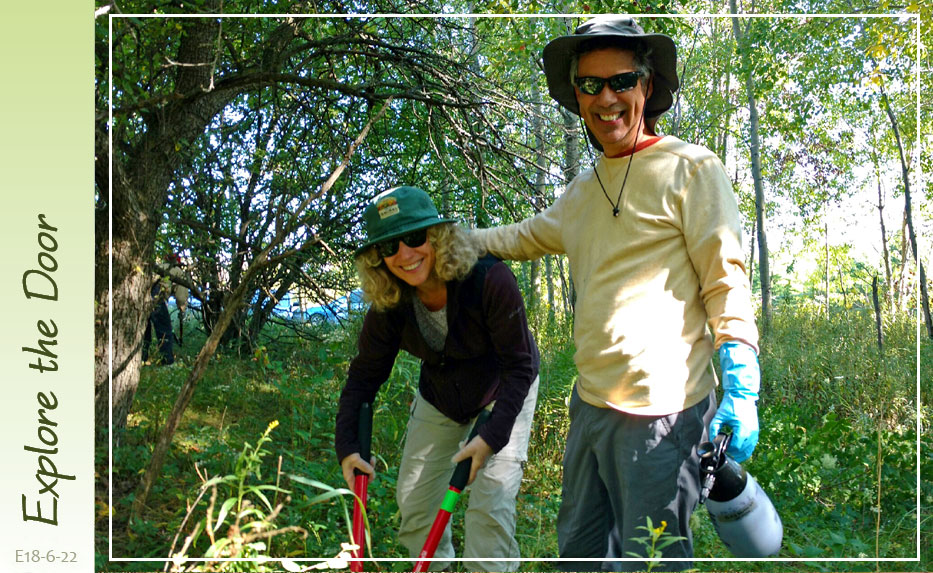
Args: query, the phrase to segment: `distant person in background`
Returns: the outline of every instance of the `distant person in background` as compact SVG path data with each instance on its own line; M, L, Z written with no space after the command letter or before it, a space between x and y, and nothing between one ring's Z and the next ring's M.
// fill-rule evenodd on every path
M174 364L173 337L171 319L167 303L169 297L174 296L179 313L180 328L182 328L184 313L187 306L188 288L172 281L172 277L179 278L184 277L183 264L178 254L173 253L166 256L165 261L157 266L166 274L161 274L151 287L151 295L155 302L155 307L148 318L142 344L142 363L147 363L149 359L149 348L154 333L156 338L161 359L159 363L163 365Z
M380 194L365 208L364 221L368 238L355 254L364 296L372 305L365 317L358 343L358 354L350 364L347 381L340 396L335 433L336 451L348 486L353 489L354 469L373 475L375 470L359 454L358 426L360 403L373 403L382 384L389 378L399 350L405 350L421 360L420 376L410 414L395 493L402 518L398 538L413 558L418 556L442 502L456 462L472 458L471 491L465 518L464 563L470 571L513 571L519 562L504 559L520 557L515 534L515 502L521 483L538 388L539 353L527 323L523 301L513 274L500 260L481 254L464 230L451 219L441 218L428 194L415 187L398 187ZM479 412L491 408L491 416L475 438L461 447ZM454 559L449 523L434 557ZM431 569L444 569L449 563L434 561Z
M690 568L693 551L690 521L700 493L697 445L726 425L734 431L728 453L740 462L750 457L760 434L756 404L759 388L758 333L744 264L739 213L732 186L718 157L708 149L655 133L656 121L673 103L672 92L678 89L675 43L664 34L646 34L632 18L601 16L581 24L572 35L555 38L543 50L543 62L550 95L565 108L582 117L590 141L601 153L593 166L576 176L550 207L534 217L512 225L473 232L489 253L508 259L529 260L551 253L567 253L578 294L574 317L575 362L579 373L569 404L570 423L563 464L563 496L557 522L559 557L605 559L558 563L571 571L645 569L642 561L624 562L617 559L644 554L645 549L632 539L643 537L647 519L670 535L684 537L663 549L663 556L685 559L664 563L665 570ZM723 399L717 408L715 390L717 379L710 359L718 351L723 374Z
M179 326L177 339L179 344L183 344L184 325L189 294L189 288L175 281L172 281L171 286L172 297L174 298L178 314L178 318ZM184 268L184 264L181 258L177 253L173 253L166 267L170 277L175 279L188 278Z

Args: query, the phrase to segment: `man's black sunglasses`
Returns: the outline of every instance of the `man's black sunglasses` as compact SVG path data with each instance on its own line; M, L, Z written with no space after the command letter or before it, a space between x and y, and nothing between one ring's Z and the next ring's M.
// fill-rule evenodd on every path
M427 240L427 229L419 229L421 230L412 231L404 235L376 243L376 248L380 257L387 258L395 255L399 249L399 241L404 242L409 248L416 248L422 246Z
M638 80L642 77L642 73L638 71L632 71L618 74L608 78L594 77L576 77L574 83L580 90L584 94L592 96L598 95L602 91L605 84L608 83L611 89L616 92L624 92L633 89L637 84Z

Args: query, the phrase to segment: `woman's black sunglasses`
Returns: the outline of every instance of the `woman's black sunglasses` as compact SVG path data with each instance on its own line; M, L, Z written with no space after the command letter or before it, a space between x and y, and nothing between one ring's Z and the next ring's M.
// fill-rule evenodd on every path
M637 84L638 80L642 77L642 73L638 71L632 71L618 74L608 78L594 77L575 77L574 84L579 88L582 93L592 96L598 95L602 91L605 84L608 83L611 89L616 92L624 92L633 89Z
M416 248L422 246L427 240L427 229L422 229L413 231L401 236L385 240L375 244L379 257L386 258L393 256L398 252L400 241L405 243L409 248Z

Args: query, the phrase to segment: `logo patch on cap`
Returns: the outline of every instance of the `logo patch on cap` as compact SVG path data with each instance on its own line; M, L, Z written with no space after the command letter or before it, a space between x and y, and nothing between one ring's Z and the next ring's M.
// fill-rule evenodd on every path
M378 202L376 206L380 219L385 219L399 213L398 201L393 197L388 197Z

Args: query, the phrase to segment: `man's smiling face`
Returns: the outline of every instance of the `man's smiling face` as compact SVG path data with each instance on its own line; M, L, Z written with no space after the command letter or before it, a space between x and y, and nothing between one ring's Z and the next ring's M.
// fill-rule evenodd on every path
M606 84L598 94L592 96L582 93L579 88L574 87L581 114L587 126L603 147L606 155L612 157L632 150L640 123L642 132L639 138L649 133L641 120L646 98L650 93L647 80L643 77L633 88L622 92L615 92ZM591 77L608 78L621 73L637 71L633 51L617 48L604 48L585 53L579 56L576 75L580 77Z

